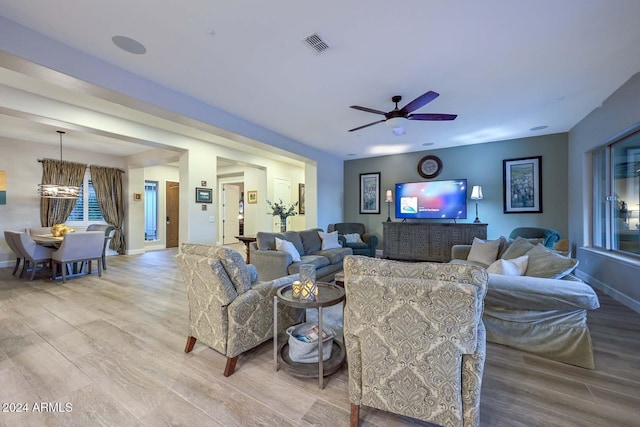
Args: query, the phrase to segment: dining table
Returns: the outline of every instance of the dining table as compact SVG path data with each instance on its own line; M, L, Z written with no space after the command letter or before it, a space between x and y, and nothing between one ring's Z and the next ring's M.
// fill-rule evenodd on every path
M53 236L53 234L35 234L30 236L36 243L43 246L55 248L59 248L64 239L63 235L62 237Z

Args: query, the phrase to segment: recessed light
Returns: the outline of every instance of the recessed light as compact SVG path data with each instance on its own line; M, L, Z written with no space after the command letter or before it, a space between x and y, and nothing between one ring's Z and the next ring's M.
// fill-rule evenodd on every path
M124 36L118 36L112 36L112 41L116 46L125 51L134 54L145 54L147 51L146 47L139 42L131 38Z
M216 31L210 28L209 28L205 30L205 34L206 34L213 37L216 33L214 32Z
M542 126L538 126L530 128L530 131L535 131L542 130L548 128L548 126L544 125L540 125Z

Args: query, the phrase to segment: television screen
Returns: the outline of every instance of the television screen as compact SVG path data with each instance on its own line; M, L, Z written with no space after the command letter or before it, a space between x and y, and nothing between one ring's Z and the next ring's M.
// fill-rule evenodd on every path
M434 219L465 219L467 215L467 179L457 179L455 180L447 180L396 184L395 209L395 218Z

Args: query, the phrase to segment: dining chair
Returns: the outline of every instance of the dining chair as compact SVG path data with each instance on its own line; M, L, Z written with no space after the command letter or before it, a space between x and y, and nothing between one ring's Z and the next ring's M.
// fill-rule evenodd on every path
M32 236L35 235L48 235L52 234L51 227L32 227L30 228L26 228L25 230L28 234Z
M68 268L71 264L87 262L88 270L89 275L92 269L92 261L96 259L98 266L98 274L100 278L102 274L102 266L101 261L104 242L104 233L101 231L88 231L86 232L76 232L66 234L59 248L51 253L52 269L52 276L55 280L57 276L57 267L60 266L63 284L66 281Z
M15 232L13 241L16 247L24 257L24 264L20 277L24 277L25 273L31 269L31 276L29 280L33 280L39 264L42 264L43 268L50 266L51 255L53 248L43 246L36 243L28 234L21 232Z
M21 262L25 259L21 251L19 250L14 241L15 239L15 235L19 232L11 231L4 231L5 240L11 251L13 251L16 256L16 263L12 275L16 276L15 275L19 267Z
M113 237L114 232L115 234L115 228L113 225L105 224L92 224L88 226L86 231L103 231L105 236L104 241L104 245L102 255L102 267L105 271L107 269L106 262L106 252L109 242Z

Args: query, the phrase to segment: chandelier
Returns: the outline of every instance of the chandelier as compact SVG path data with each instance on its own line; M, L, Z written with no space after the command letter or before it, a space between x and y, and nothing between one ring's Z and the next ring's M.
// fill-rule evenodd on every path
M76 186L59 184L43 184L38 185L38 196L42 198L69 199L76 199L79 197L80 187ZM66 132L57 130L60 136L60 165L58 182L62 182L62 136Z

